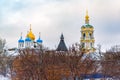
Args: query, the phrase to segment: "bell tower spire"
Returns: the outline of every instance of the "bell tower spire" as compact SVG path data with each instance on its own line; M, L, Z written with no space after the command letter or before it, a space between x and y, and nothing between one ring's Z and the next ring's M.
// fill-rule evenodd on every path
M64 37L63 34L61 34L60 41L58 46L56 50L57 51L68 51L68 50L64 41Z
M89 19L88 10L86 10L85 22L85 24L89 24Z
M95 50L94 44L95 42L94 35L94 27L93 26L89 24L89 17L88 12L86 9L85 23L81 28L81 38L80 42L82 47L82 52L87 53L95 52L96 48Z

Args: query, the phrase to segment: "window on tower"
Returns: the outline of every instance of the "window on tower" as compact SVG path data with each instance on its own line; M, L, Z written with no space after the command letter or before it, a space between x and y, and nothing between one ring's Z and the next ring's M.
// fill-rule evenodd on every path
M92 44L93 43L90 43L91 49L93 47Z
M83 37L84 40L86 36L84 32Z
M89 36L91 40L92 38L92 34L90 32Z
M85 43L82 43L82 48L86 47L85 46Z

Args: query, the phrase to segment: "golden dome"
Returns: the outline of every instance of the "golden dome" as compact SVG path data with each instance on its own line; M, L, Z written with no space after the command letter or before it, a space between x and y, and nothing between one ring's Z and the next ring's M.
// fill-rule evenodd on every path
M30 30L27 35L27 37L31 39L31 40L35 40L35 36L32 32L31 25L30 23Z

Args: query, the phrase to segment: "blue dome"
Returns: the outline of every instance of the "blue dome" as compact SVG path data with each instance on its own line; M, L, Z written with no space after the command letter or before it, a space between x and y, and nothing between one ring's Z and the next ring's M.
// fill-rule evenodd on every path
M22 37L17 41L20 43L22 43L23 42L24 44L24 39L23 41Z
M32 40L28 37L24 40L26 41L30 41Z
M37 41L38 43L42 43L43 41L39 38Z
M24 44L24 40L21 39L17 41L20 42L18 43L23 42Z

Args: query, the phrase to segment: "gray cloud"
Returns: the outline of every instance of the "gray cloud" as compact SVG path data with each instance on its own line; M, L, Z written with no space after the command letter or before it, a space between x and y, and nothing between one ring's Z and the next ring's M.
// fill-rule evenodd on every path
M80 29L81 27L84 23L84 18L86 10L87 9L88 9L90 17L90 23L94 26L95 30L96 45L100 43L101 44L103 45L103 50L104 50L108 49L111 45L118 44L119 44L120 37L119 39L120 31L119 33L120 26L119 28L120 22L119 24L120 18L119 14L120 12L120 8L119 4L120 2L119 0L115 0L113 3L113 0L103 0L105 1L99 0L23 0L12 0L8 1L4 0L1 0L0 3L1 4L0 9L0 31L1 37L6 38L8 45L12 46L13 47L17 46L17 41L19 38L20 33L23 32L24 39L29 28L29 24L32 24L33 33L36 35L36 39L38 37L38 33L41 32L42 34L42 39L44 40L44 44L49 47L54 48L58 44L60 35L62 33L64 33L65 39L66 42L69 47L72 43L79 42L80 36Z

